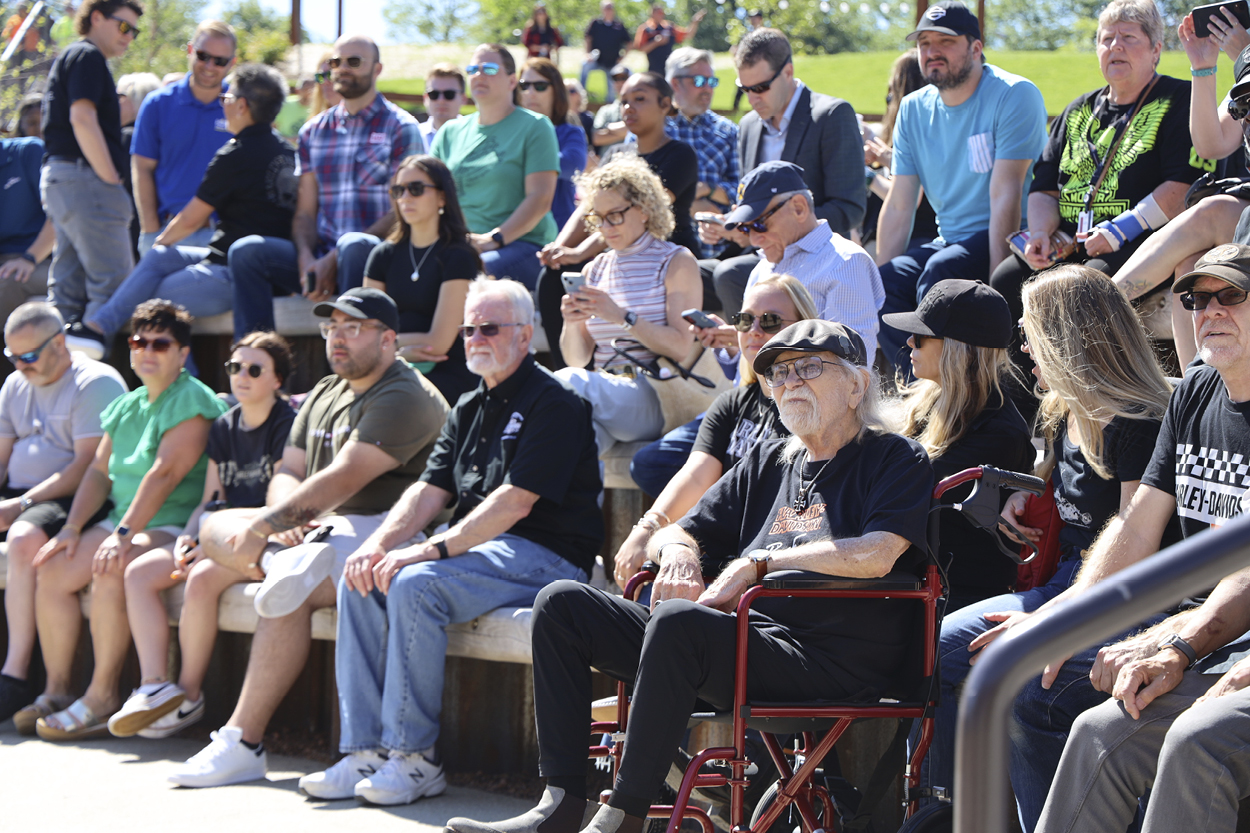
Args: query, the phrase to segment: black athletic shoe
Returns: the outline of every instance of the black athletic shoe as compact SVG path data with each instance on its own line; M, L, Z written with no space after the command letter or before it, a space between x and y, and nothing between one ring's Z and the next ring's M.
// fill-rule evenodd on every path
M31 704L34 700L35 694L28 682L11 677L7 675L0 674L0 722L8 721L18 711Z
M81 322L73 322L65 326L66 344L69 350L82 353L91 359L102 360L106 351L106 343L105 336L86 326Z

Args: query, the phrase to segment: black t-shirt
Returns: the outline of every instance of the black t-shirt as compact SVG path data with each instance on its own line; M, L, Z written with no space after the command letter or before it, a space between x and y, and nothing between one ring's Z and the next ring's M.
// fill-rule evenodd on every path
M933 472L924 451L917 443L893 434L869 433L845 446L829 461L808 462L804 451L795 462L784 462L785 438L757 444L677 523L700 543L704 574L718 574L728 562L755 549L781 550L822 540L862 537L873 532L891 532L912 543L894 563L894 571L915 571L922 564ZM833 669L863 685L863 695L888 690L896 679L908 646L915 642L914 622L901 603L874 599L807 600L767 599L753 607L801 644L809 661ZM805 512L792 508L803 484L813 483Z
M764 395L761 385L757 383L734 388L718 395L706 412L691 451L703 452L719 459L726 472L754 446L761 442L778 437L789 437L789 432L781 422L773 400Z
M631 42L631 37L624 25L618 18L610 22L598 17L590 23L585 31L585 35L591 39L591 50L599 50L598 64L610 67L619 61L622 48Z
M365 277L385 284L386 291L398 307L401 333L428 333L432 326L442 283L452 280L472 280L481 270L480 260L468 246L450 246L438 240L430 249L415 250L406 237L398 243L384 242L375 247L370 254L365 269ZM426 376L440 391L448 402L454 404L463 394L476 388L481 380L467 369L462 339L457 335L448 353L448 359L437 364Z
M94 104L100 128L111 158L123 180L129 178L128 153L121 140L120 108L115 84L104 56L96 46L84 39L73 43L57 56L49 72L43 107L42 127L46 155L80 159L85 158L74 135L70 120L70 105L79 100L88 100Z
M195 196L214 208L220 222L208 246L212 251L207 261L226 266L229 247L240 238L253 234L289 240L298 192L298 180L294 172L294 150L270 125L250 125L225 143L210 162Z
M675 200L672 206L675 222L675 228L668 241L687 248L699 258L702 251L691 219L690 210L696 192L698 180L698 159L694 150L688 145L678 140L670 140L658 149L648 154L637 153L660 178L664 187L674 194ZM603 155L601 164L607 163L618 154L637 154L636 145L619 144L608 149Z
M1243 512L1242 499L1250 485L1250 402L1232 403L1217 370L1208 366L1202 366L1189 371L1171 397L1151 460L1142 477L1142 482L1175 496L1182 534L1189 537L1213 526L1219 526Z
M602 485L589 404L528 355L514 374L491 390L483 382L474 394L464 397L451 411L420 479L453 494L455 524L500 486L511 485L540 495L528 514L507 531L541 545L589 573L604 538L603 516L597 502Z
M1031 473L1035 454L1028 425L1009 398L1005 403L995 401L990 403L971 424L963 437L940 456L931 459L935 477L939 480L971 467L989 465L1010 471ZM1015 585L1017 564L998 551L989 534L972 526L966 518L954 511L943 511L940 520L940 548L945 558L949 559L948 576L953 591L960 595L988 595L987 590L1005 594ZM943 504L960 502L972 492L973 483L948 491L943 497Z
M1095 223L1107 221L1134 207L1164 181L1173 181L1190 184L1205 170L1193 147L1189 127L1190 82L1161 75L1145 104L1129 124L1092 205ZM1051 125L1048 142L1034 167L1031 191L1059 191L1060 229L1073 234L1089 187L1094 183L1100 165L1114 142L1116 130L1132 113L1135 103L1117 105L1109 103L1105 88L1077 97Z
M275 465L281 461L286 443L295 418L295 412L286 400L278 400L273 406L267 419L260 427L248 430L242 426L242 406L236 405L211 424L207 448L208 457L216 464L219 478L225 491L223 498L234 508L257 507L265 505L267 489L274 472Z
M665 20L658 26L654 25L654 21L649 22L644 28L642 41L643 45L651 43L663 32L667 38L666 42L647 53L649 71L656 72L662 75L665 73L665 64L673 50L677 32L669 21Z

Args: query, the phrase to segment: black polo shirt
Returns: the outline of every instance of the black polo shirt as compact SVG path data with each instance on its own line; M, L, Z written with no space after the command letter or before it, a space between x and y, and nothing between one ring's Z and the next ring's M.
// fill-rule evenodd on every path
M478 506L490 493L507 484L539 494L529 514L507 531L545 547L589 573L604 539L603 519L597 500L602 484L589 404L528 355L514 374L491 390L482 382L475 392L466 395L452 410L420 479L454 495L453 525Z

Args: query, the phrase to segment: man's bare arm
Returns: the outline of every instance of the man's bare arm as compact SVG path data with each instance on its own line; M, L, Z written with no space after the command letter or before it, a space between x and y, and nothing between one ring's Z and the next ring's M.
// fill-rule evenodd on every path
M399 466L399 461L381 448L350 440L335 457L330 465L305 479L281 502L264 510L250 526L255 532L269 535L306 524L323 514L336 508L381 474Z

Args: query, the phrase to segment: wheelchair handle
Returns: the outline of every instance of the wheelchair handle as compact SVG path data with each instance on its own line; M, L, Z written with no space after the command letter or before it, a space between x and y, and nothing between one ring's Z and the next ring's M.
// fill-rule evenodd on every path
M933 491L933 499L938 500L949 490L970 481L983 480L987 488L995 488L1001 485L1017 490L1030 492L1035 495L1042 495L1045 490L1045 482L1039 478L1030 475L1004 470L989 465L969 468L943 479L936 484Z

